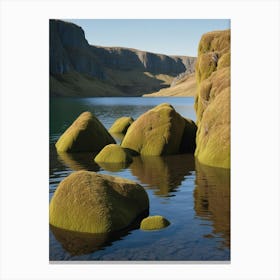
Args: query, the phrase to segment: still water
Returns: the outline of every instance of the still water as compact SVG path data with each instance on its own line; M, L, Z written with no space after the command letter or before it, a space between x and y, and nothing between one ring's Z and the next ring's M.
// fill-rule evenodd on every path
M79 260L96 261L100 260L141 261L151 260L156 261L226 261L230 260L230 174L229 170L207 167L196 162L193 155L187 154L158 157L135 157L133 162L127 168L104 166L99 166L93 162L94 155L89 153L57 155L54 144L67 127L84 111L92 111L108 130L116 119L123 116L131 116L135 119L143 113L160 103L169 102L183 116L195 120L195 113L193 108L194 98L149 98L133 97L131 98L52 98L50 104L50 179L49 198L51 198L60 181L74 171L84 169L122 177L136 181L146 189L150 202L149 215L161 215L166 217L171 223L169 227L158 231L141 231L137 224L115 236L95 236L88 234L80 234L50 227L49 249L49 257L50 261L71 260ZM120 142L119 138L115 136L116 141Z

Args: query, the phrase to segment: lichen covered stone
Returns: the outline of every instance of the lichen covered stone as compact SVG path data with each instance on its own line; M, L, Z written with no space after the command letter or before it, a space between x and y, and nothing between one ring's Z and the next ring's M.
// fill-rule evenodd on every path
M197 116L197 123L196 146L195 155L199 162L209 166L225 168L230 168L230 30L205 33L202 37L199 46L198 60L196 66L196 77L198 85L198 93L195 102L195 108Z
M157 106L143 114L135 121L130 126L121 144L122 147L131 149L142 155L151 155L155 156L160 155L174 154L179 153L181 141L185 126L185 121L183 117L175 111L175 109L170 104L164 103Z
M158 230L166 227L171 224L170 223L167 219L162 216L150 216L142 220L141 225L140 223L140 228L143 230Z
M149 209L149 201L147 193L142 186L130 180L118 177L100 174L88 171L79 171L71 174L60 183L53 196L50 203L49 212L50 224L56 227L72 231L92 233L106 233L118 231L128 226L140 215Z
M116 144L111 144L106 146L96 155L97 156L93 159L98 163L131 163L132 161L132 157L130 153L127 150Z
M97 152L101 150L105 146L109 144L115 143L115 141L102 124L92 113L88 112L83 112L72 124L60 137L55 146L58 152L89 152L93 151Z
M109 130L110 133L116 134L120 133L125 134L130 125L133 123L134 119L131 117L120 117L122 118L118 118L113 124Z

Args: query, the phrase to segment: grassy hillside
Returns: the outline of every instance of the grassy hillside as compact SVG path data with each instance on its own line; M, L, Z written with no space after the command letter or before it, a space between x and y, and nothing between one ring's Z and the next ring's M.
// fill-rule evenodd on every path
M197 88L196 84L195 73L192 73L186 76L178 82L174 86L162 89L156 92L150 93L152 94L148 94L142 95L145 97L151 97L168 96L177 97L182 96L180 97L187 96L195 96L196 94Z
M50 75L50 88L53 95L66 96L82 96L86 97L95 96L140 96L146 92L150 92L153 90L157 90L160 88L169 86L174 77L166 74L157 74L157 75L147 72L143 72L135 70L131 70L127 71L123 70L119 70L105 69L106 80L102 80L88 75L76 72L54 75Z

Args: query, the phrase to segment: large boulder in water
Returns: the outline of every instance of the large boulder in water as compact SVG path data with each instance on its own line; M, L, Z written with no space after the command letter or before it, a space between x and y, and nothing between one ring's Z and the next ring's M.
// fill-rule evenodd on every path
M124 134L128 131L127 130L132 123L133 123L134 119L131 117L120 117L122 118L118 118L113 124L109 130L110 133L117 134L121 133Z
M93 151L98 152L105 146L109 144L115 143L115 141L102 124L92 113L88 112L83 112L72 124L60 137L55 146L58 152L89 152Z
M118 231L128 226L140 215L149 209L149 201L148 196L143 187L133 181L117 177L109 176L87 171L79 171L71 174L61 182L55 192L50 204L50 224L56 227L78 232L99 233L106 233Z
M141 115L138 119L131 124L122 142L121 146L135 151L143 155L155 155L174 154L179 153L181 141L185 126L185 121L183 117L175 111L175 109L169 104L163 103Z

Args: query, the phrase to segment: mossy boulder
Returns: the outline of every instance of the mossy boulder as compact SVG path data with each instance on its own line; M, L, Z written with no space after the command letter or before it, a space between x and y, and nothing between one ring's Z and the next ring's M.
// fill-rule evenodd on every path
M111 144L106 146L98 153L94 159L95 162L101 167L106 170L114 172L119 171L122 169L127 168L132 161L133 161L132 156L132 154L127 150L116 144Z
M58 152L90 152L94 151L97 152L101 150L105 146L109 144L115 143L115 141L102 124L92 113L88 112L83 112L72 124L60 137L55 146Z
M132 123L133 123L134 119L131 117L120 117L122 118L118 118L113 124L109 130L110 133L115 134L120 134L118 133L124 134L128 131L127 130Z
M185 126L185 121L183 117L175 111L175 109L170 104L164 103L157 106L143 114L135 121L130 126L121 144L122 147L131 149L142 155L151 155L158 156L156 155L174 154L179 153L181 141Z
M202 37L199 46L198 60L196 66L196 77L198 85L198 93L195 102L195 108L197 116L197 123L196 146L195 155L199 162L203 164L215 167L230 168L230 30L205 33Z
M132 162L132 158L131 154L127 150L116 144L111 144L106 146L96 155L97 156L93 159L98 163L101 162L101 163L105 162L106 163L130 163Z
M149 201L148 196L143 187L133 181L122 178L99 174L94 172L86 171L79 171L71 174L60 183L55 192L50 203L49 212L50 224L56 227L72 231L92 233L108 233L118 231L127 227L139 216L149 209Z
M158 230L166 227L171 224L170 223L167 219L162 216L149 216L141 221L140 228L143 230Z

